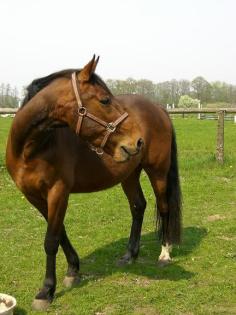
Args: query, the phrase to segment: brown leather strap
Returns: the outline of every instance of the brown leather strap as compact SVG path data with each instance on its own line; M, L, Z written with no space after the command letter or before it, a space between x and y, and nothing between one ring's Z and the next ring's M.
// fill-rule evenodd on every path
M80 132L81 127L83 119L83 118L86 114L87 111L85 107L83 107L81 99L79 95L77 82L76 73L75 71L73 74L72 72L72 84L74 92L78 106L78 113L79 115L77 124L76 129L76 133L79 134Z
M100 146L102 148L104 148L107 141L109 137L116 129L116 128L120 122L121 123L124 119L126 119L128 115L128 113L125 113L119 117L115 122L109 123L108 123L106 127L107 131Z
M78 89L77 83L76 72L75 72L73 73L72 74L72 84L73 88L76 98L78 106L79 107L83 107L82 104L79 94Z
M113 124L116 126L122 122L122 121L128 117L128 113L126 112L120 116Z
M86 116L95 121L106 128L107 127L107 123L99 118L90 113L87 113Z
M101 144L100 147L95 147L91 145L92 150L96 151L96 153L100 155L103 154L103 149L105 146L110 135L115 131L117 126L124 120L127 118L128 114L127 112L121 115L118 119L113 122L108 123L88 112L87 111L86 107L83 106L82 103L79 93L78 88L76 75L75 71L73 74L72 72L72 85L76 99L78 106L78 120L76 128L76 133L79 135L83 120L85 116L95 121L101 125L106 128L106 132Z
M78 122L77 120L76 133L79 134L80 132L80 131L83 119L83 116L79 115Z

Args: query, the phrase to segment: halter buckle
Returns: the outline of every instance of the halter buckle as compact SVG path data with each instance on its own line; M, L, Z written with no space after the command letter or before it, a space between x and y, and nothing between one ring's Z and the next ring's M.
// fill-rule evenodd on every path
M111 133L115 131L116 129L116 127L113 122L109 122L111 123L108 123L106 127L107 131L111 132Z

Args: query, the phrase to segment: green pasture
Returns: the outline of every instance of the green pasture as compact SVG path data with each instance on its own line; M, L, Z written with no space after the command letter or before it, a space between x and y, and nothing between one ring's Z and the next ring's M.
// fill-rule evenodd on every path
M66 262L61 250L58 255L57 264L58 283L55 300L46 314L65 315L127 315L131 314L142 315L181 315L236 314L236 124L225 122L225 162L223 166L218 165L214 157L215 151L216 121L200 121L195 118L173 118L177 136L181 180L183 195L183 244L173 250L173 263L165 268L158 268L157 259L160 252L160 245L154 232L154 196L147 177L142 175L142 186L148 203L142 233L140 256L134 264L123 267L117 267L116 263L119 257L124 253L129 234L131 219L127 201L119 185L103 192L90 194L71 195L66 218L66 224L69 236L81 258L81 285L72 289L63 289L62 282L66 269ZM42 218L17 189L8 175L4 166L5 144L12 118L0 118L0 291L16 296L18 304L15 311L15 315L38 314L31 310L31 302L41 285L44 275L45 256L43 249L43 243L46 226Z

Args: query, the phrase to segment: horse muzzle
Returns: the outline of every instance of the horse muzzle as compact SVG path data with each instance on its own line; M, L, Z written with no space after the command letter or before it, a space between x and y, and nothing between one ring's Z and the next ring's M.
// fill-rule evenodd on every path
M135 145L121 144L119 148L119 156L115 155L114 158L117 162L124 162L129 160L140 153L144 145L144 142L142 138L139 138L136 143Z

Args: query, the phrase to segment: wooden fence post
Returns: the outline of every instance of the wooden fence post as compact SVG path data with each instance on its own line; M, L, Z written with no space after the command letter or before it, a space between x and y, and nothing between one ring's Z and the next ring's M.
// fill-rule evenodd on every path
M224 116L225 112L221 110L221 111L218 112L218 119L217 134L217 138L216 155L216 159L219 163L223 164L224 160Z

